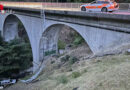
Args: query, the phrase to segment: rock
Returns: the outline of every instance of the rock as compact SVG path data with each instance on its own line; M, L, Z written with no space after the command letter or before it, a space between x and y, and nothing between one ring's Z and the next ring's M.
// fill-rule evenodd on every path
M72 89L74 90L78 90L78 87L74 88Z
M64 49L60 49L59 52L59 54L64 54L65 52L65 50Z
M130 49L128 49L127 52L130 53Z
M124 50L123 54L128 55L130 55L130 49L129 49L125 51Z

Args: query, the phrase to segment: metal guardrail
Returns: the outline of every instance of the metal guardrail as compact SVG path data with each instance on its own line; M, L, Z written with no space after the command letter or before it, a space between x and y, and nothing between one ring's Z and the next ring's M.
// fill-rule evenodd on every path
M9 6L18 7L22 7L35 8L71 8L69 9L74 8L79 8L82 4L86 4L84 3L56 3L46 2L48 3L40 2L2 2L4 1L0 2L2 4L5 6Z
M0 3L4 5L4 6L15 7L29 8L44 9L48 9L57 10L57 9L61 10L65 9L66 10L72 10L70 11L76 10L80 10L80 6L84 4L87 4L85 3L59 3L45 2L14 2L0 1ZM130 8L130 3L119 3L120 10L121 9L129 10Z

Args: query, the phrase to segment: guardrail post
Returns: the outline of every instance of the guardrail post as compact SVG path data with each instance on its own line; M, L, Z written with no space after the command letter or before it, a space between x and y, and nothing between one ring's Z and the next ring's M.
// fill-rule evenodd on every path
M129 3L128 12L130 9L130 5Z

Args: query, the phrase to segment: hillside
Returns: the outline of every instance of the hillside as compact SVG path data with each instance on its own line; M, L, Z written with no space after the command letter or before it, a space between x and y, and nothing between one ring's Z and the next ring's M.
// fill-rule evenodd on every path
M59 35L58 42L58 50L59 54L48 54L44 57L44 61L45 67L37 79L31 83L27 84L23 83L19 81L19 82L13 85L7 87L3 90L129 90L130 88L130 52L125 52L126 48L128 49L129 47L130 46L126 47L118 48L118 46L116 51L115 49L115 52L122 51L122 53L113 55L108 55L100 57L91 57L93 56L92 52L87 44L83 38L76 32L71 28L64 26L61 31ZM28 76L22 79L26 79L30 76Z
M46 67L34 83L26 84L19 82L16 84L6 88L6 89L3 90L129 90L130 88L130 55L127 53L125 53L117 55L110 55L101 57L97 57L89 59L87 59L87 55L88 56L91 54L86 55L81 53L80 59L73 63L69 63L71 59L70 59L73 55L77 55L79 54L78 52L84 51L84 44L76 49L72 50L68 55L68 53L62 56L62 55L58 57L49 57L46 63ZM71 57L66 61L61 61L63 60L62 58L67 56L67 55Z

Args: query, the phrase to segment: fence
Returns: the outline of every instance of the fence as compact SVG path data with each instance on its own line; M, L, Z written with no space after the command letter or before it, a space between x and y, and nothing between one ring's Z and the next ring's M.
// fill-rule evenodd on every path
M30 8L43 9L41 8L45 9L58 10L56 9L61 10L65 10L63 9L68 10L80 10L80 6L84 4L87 4L85 3L60 3L56 2L58 3L46 2L11 2L1 1L0 3L4 5L5 6L15 7ZM130 8L130 4L128 3L119 3L119 7L121 7L118 9L129 10Z

